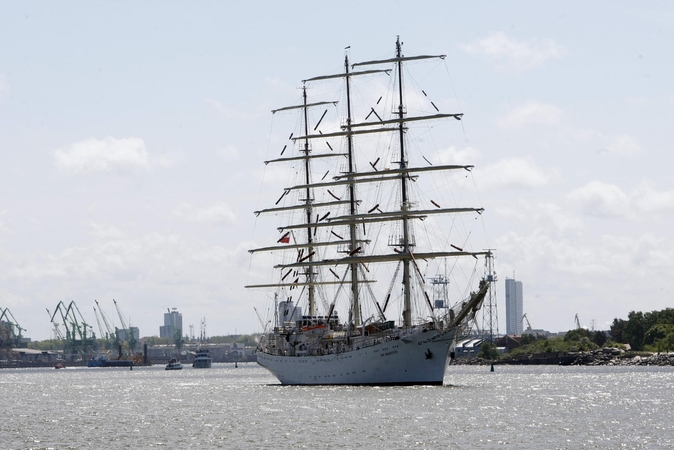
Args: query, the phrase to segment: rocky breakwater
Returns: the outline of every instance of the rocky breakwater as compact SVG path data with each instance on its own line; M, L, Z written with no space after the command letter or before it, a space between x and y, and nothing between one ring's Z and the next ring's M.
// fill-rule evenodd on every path
M480 358L458 358L451 360L450 365L488 365L492 364L515 365L575 365L598 366L674 366L674 353L664 353L652 354L644 352L637 354L617 348L603 348L595 350L580 352L571 352L522 354L512 357L504 356L497 360L488 360Z
M570 364L575 365L601 366L602 365L617 366L674 366L674 353L641 354L633 355L620 349L614 348L604 348L585 352L577 352L575 360Z

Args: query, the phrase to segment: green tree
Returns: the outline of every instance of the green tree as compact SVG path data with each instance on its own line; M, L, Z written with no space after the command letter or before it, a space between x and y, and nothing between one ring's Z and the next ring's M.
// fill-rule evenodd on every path
M644 345L653 345L656 341L665 338L669 334L674 332L674 325L672 324L659 323L655 325L648 329L644 336Z
M570 330L566 333L564 337L564 341L568 342L577 341L581 340L582 338L586 338L590 339L592 334L589 330L582 328L575 328L577 329Z
M659 312L658 311L657 319L657 323L664 324L669 324L674 325L674 308L666 308L666 309Z
M591 332L591 338L590 336L591 341L600 347L603 347L606 342L607 342L608 338L608 337L605 332L597 330L598 331Z
M628 319L623 330L623 337L627 344L628 342L632 349L638 351L643 350L644 338L646 332L649 327L647 327L647 319L642 312L631 311L628 315ZM647 318L651 320L651 317Z
M540 336L526 333L528 334L522 334L520 340L520 345L524 346L527 345L531 344L537 341L538 340L542 340L547 339L547 338L543 336L538 337Z
M594 343L588 337L584 337L573 344L576 346L578 351L589 351L598 348L598 346Z
M490 360L495 360L499 359L499 353L495 345L488 341L483 342L477 355L475 355L479 358Z
M622 319L614 318L612 325L610 327L610 333L611 339L615 342L620 343L624 343L623 331L626 321Z
M658 352L668 352L674 350L674 332L671 332L664 337L655 341L655 347Z

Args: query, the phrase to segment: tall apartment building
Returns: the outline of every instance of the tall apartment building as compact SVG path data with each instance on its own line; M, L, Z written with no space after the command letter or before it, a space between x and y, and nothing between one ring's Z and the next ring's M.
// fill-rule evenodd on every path
M507 278L505 280L506 308L506 334L522 334L523 330L523 323L522 319L523 315L523 286L521 281L516 281L515 279Z
M182 314L177 311L177 308L173 308L166 313L164 313L164 325L160 327L160 337L173 339L175 336L176 330L181 329L181 335L184 335L184 331L182 321Z

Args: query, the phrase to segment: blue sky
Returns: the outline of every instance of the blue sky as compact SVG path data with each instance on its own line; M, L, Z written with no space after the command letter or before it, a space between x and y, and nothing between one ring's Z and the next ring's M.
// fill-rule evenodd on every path
M0 11L0 307L8 307L31 338L44 339L51 334L45 308L53 309L58 301L74 300L93 323L93 299L98 299L111 316L114 297L143 336L156 334L166 307L177 307L196 328L205 316L209 335L259 330L252 306L263 307L264 295L242 289L252 267L247 250L261 240L252 211L259 202L261 163L274 139L270 109L295 103L302 78L341 70L345 46L350 46L353 61L390 56L396 35L401 35L408 53L445 53L451 85L438 86L465 113L463 134L444 146L448 158L470 153L479 197L487 211L484 219L489 246L497 248L496 268L502 280L513 273L524 283L524 308L534 327L554 331L570 329L577 312L583 325L605 328L614 317L625 317L628 311L671 308L674 193L671 178L674 107L673 69L674 9L669 2L563 2L414 2L321 3L311 2L2 2ZM501 328L505 329L502 281L498 288Z

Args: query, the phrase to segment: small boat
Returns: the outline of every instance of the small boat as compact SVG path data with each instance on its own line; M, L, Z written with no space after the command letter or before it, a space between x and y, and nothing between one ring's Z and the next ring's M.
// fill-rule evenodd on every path
M166 366L165 370L180 370L183 368L181 363L180 362L177 358L171 358Z
M55 369L61 369L65 368L65 365L62 363L60 362L55 365Z
M193 368L211 368L212 362L212 358L211 358L207 349L198 349L195 355L193 362Z

